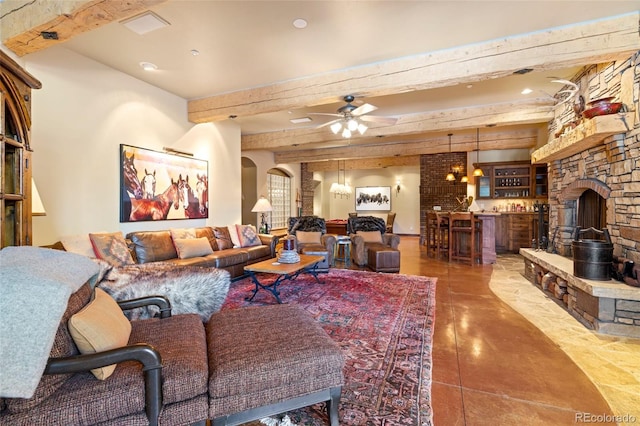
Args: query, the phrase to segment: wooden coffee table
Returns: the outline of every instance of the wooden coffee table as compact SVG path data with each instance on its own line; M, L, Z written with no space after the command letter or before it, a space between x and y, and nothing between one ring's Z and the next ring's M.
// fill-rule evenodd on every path
M324 256L299 254L300 261L295 263L279 263L276 258L271 259L252 264L244 267L244 269L250 276L255 285L252 296L246 298L247 301L252 301L260 288L269 291L276 299L278 303L283 303L279 297L278 287L283 281L295 279L300 273L305 272L309 273L320 283L316 269L318 263L324 260ZM278 276L274 282L269 284L261 284L255 273L277 274Z

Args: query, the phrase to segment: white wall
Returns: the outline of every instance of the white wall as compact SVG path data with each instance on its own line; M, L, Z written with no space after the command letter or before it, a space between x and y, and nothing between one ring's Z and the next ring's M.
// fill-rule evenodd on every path
M231 122L195 126L187 120L187 101L181 98L60 47L55 47L28 56L19 62L42 83L43 89L33 91L32 116L33 175L48 215L33 218L34 245L49 244L59 240L60 236L99 231L121 231L125 234L131 230L238 223L240 219L240 128ZM209 160L209 176L210 206L209 219L153 222L119 223L120 182L119 177L119 147L120 143L161 151L163 147L171 147L194 153L196 158Z

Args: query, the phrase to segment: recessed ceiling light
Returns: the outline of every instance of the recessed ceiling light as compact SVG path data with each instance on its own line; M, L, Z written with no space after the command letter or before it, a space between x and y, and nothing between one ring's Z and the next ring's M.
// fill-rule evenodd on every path
M471 84L469 84L465 87L468 89L474 88L473 87L473 85Z
M306 20L301 18L298 18L293 21L293 25L295 28L302 29L306 28L308 24Z
M146 12L123 21L121 23L126 27L137 34L142 35L147 33L170 25L168 22L156 14L150 11L146 11Z
M193 56L197 56L201 53L196 49L193 49L191 50L190 51L191 55Z
M290 119L290 122L294 124L298 124L303 123L310 122L313 120L309 117L300 117L302 118L298 118Z
M533 90L529 88L526 88L522 90L521 94L525 95L529 94L533 92Z
M148 62L140 62L140 64L139 64L143 70L148 71L153 71L158 69L158 68L155 64Z

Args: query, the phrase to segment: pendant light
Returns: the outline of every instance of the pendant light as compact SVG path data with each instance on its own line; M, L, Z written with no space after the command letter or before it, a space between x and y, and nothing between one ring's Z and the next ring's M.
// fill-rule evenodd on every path
M484 176L483 170L479 167L479 128L477 128L477 139L476 160L476 166L473 171L473 176L477 177L481 177Z
M449 140L450 168L450 169L447 175L446 176L446 181L453 182L457 179L456 178L453 172L451 165L451 141L452 133L449 133L448 136Z

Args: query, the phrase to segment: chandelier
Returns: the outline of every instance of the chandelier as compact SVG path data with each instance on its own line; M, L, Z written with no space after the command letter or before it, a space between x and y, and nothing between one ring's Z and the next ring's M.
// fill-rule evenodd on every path
M358 131L360 135L364 134L368 128L368 127L347 111L343 120L337 121L330 126L331 131L335 134L338 134L340 131L343 138L349 138L352 136L353 132Z
M347 161L343 160L343 183L340 183L340 162L338 159L338 182L333 183L330 188L330 193L334 193L334 199L338 194L342 199L345 195L348 199L351 193L352 195L352 189L350 185L346 181L346 162Z

